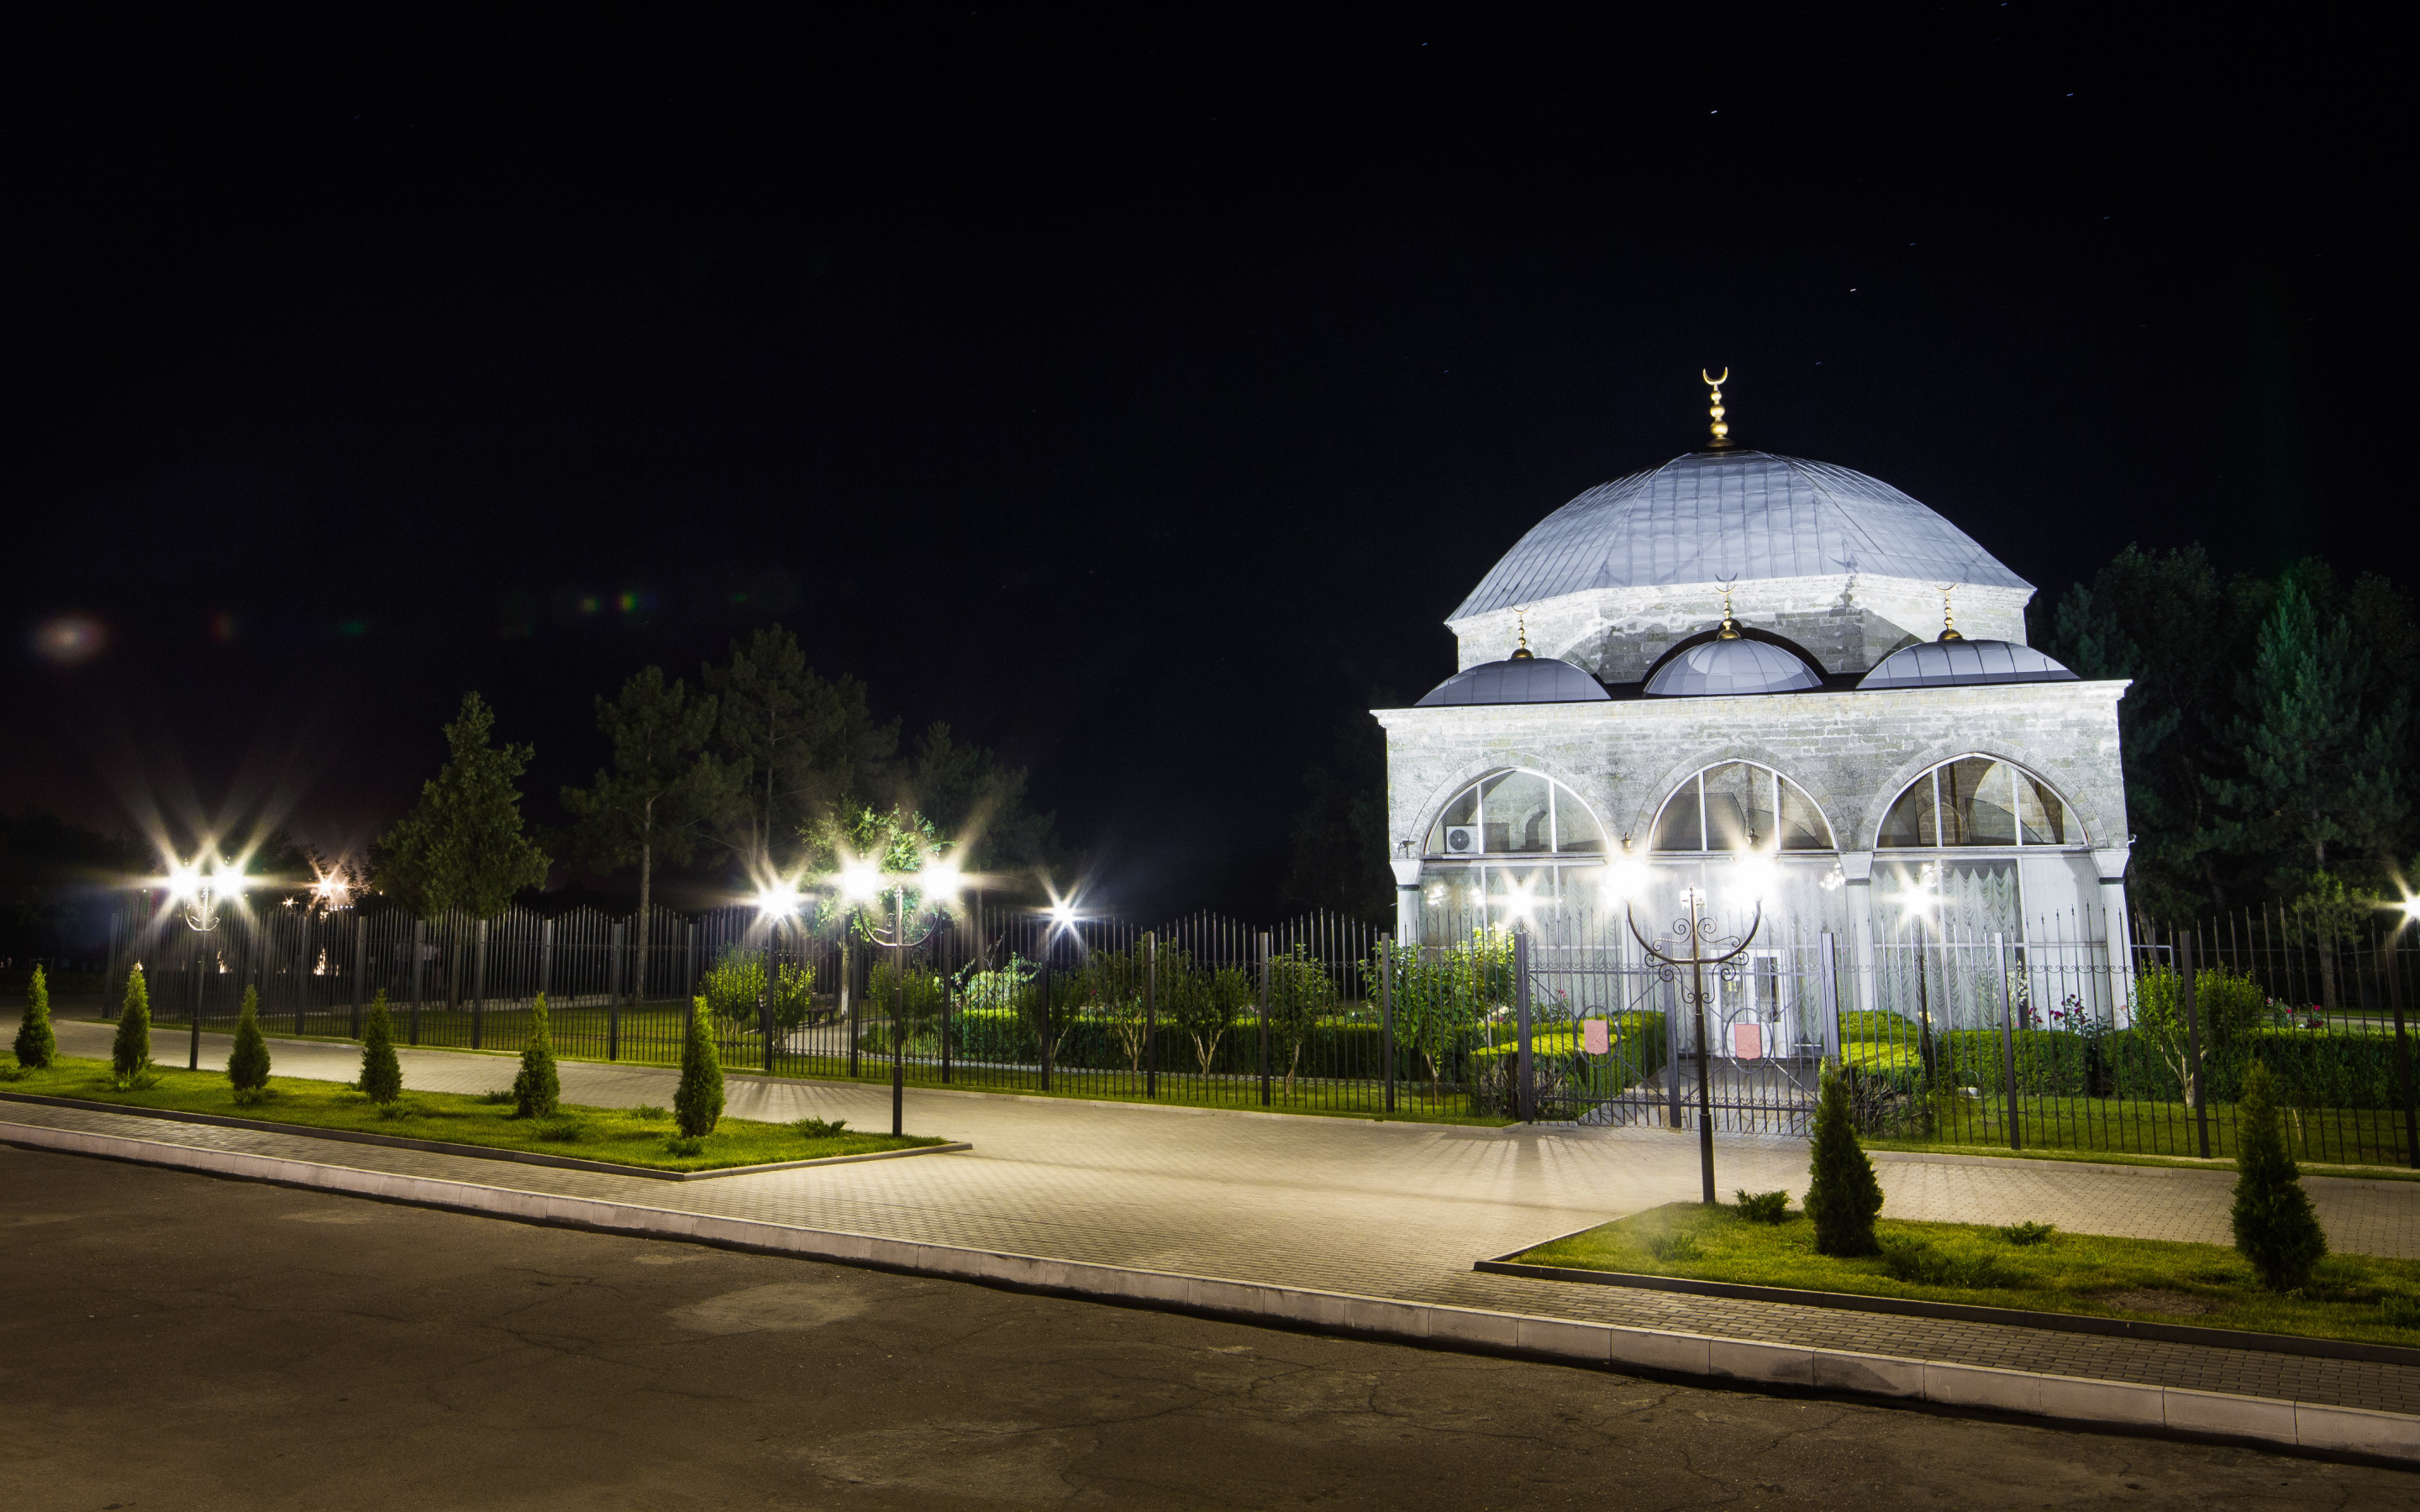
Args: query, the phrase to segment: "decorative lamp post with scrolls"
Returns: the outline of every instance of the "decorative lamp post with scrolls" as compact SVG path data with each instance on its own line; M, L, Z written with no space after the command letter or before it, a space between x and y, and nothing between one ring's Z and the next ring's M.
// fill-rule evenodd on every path
M853 915L852 924L862 939L892 952L894 981L890 1029L893 1136L904 1134L904 1050L907 1034L908 951L929 939L966 883L954 863L940 854L944 842L932 842L928 850L923 837L904 828L883 851L882 862L854 861L837 878L839 890Z
M1688 984L1679 990L1693 1012L1699 1051L1698 1104L1702 1202L1711 1206L1716 1202L1711 1106L1710 1068L1714 1046L1709 1037L1706 1010L1709 995L1707 969L1726 966L1745 953L1761 927L1763 886L1770 864L1753 849L1754 835L1750 836L1750 850L1743 855L1742 865L1756 869L1756 912L1745 933L1734 936L1718 934L1719 923L1705 914L1705 890L1696 886L1683 887L1678 902L1686 912L1673 920L1672 932L1689 944L1686 955L1658 949L1638 929L1629 901L1624 903L1625 921L1644 952L1661 964L1660 973L1667 981L1676 981L1683 967L1689 971Z
M189 1033L189 1070L198 1070L199 1033L203 1004L202 939L220 928L222 909L231 896L239 901L248 883L240 862L230 862L213 855L174 867L162 882L172 901L181 906L185 923L194 934L194 981Z

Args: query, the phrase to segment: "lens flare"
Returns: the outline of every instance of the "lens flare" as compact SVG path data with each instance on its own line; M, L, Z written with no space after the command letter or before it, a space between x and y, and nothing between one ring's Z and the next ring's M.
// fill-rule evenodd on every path
M70 614L55 617L39 625L34 633L33 647L36 654L58 665L74 666L92 660L107 648L108 633L105 625L97 619L85 615Z

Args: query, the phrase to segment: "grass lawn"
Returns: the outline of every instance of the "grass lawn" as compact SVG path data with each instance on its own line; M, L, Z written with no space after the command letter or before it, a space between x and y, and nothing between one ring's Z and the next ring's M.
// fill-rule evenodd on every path
M2018 1243L1992 1227L1883 1219L1876 1225L1885 1256L1847 1260L1815 1254L1812 1224L1794 1209L1779 1225L1750 1221L1734 1207L1677 1202L1553 1242L1513 1257L1522 1263L2115 1318L2420 1347L2420 1261L2336 1254L2325 1259L2305 1293L2281 1296L2259 1289L2247 1264L2231 1249L2215 1245L2055 1232L2033 1243Z
M519 1119L510 1102L469 1095L411 1091L386 1111L340 1083L272 1076L265 1102L239 1105L224 1073L158 1069L158 1085L145 1091L121 1091L113 1087L107 1061L63 1057L52 1068L22 1071L11 1057L0 1063L13 1077L0 1081L2 1090L528 1151L675 1171L693 1171L923 1147L946 1142L939 1138L846 1131L835 1134L727 1117L690 1152L674 1147L676 1130L668 1110L654 1108L612 1109L565 1104L551 1119ZM499 1082L509 1086L511 1066L499 1066Z

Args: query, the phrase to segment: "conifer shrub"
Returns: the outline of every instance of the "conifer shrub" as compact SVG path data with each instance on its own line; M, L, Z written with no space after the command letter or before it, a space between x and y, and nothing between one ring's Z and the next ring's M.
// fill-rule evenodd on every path
M132 1089L150 1075L150 1014L144 974L139 964L131 973L112 1047L112 1075L114 1084L121 1089Z
M257 990L248 986L242 998L226 1071L235 1091L235 1100L240 1103L259 1101L265 1094L271 1063L271 1054L257 1018Z
M38 964L32 970L28 983L26 1007L14 1041L13 1049L19 1066L27 1069L42 1069L51 1066L58 1055L48 995L46 974Z
M1814 1128L1810 1165L1810 1183L1803 1204L1814 1224L1817 1253L1838 1257L1864 1257L1879 1253L1873 1222L1885 1200L1870 1161L1857 1139L1846 1079L1826 1067Z
M382 1109L394 1106L402 1095L402 1074L393 1041L391 1022L385 993L380 989L372 999L365 1026L359 1089Z
M2231 1214L2236 1248L2250 1263L2264 1287L2283 1293L2306 1285L2314 1267L2327 1253L2326 1242L2286 1142L2270 1073L2256 1060L2245 1076L2237 1105L2238 1170Z
M511 1091L519 1118L542 1119L555 1115L560 1103L559 1073L551 1047L547 1007L543 993L535 998L529 1036Z
M1752 1194L1743 1189L1736 1189L1737 1210L1743 1219L1771 1225L1779 1225L1787 1220L1788 1194L1786 1190Z
M681 1137L697 1140L714 1132L724 1107L723 1076L710 1027L706 1000L702 996L694 998L681 1052L681 1073L673 1108Z

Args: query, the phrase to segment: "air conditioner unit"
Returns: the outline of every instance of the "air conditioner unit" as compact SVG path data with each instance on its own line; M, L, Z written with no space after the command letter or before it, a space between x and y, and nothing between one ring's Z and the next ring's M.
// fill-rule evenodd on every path
M1475 825L1447 825L1445 833L1447 853L1450 855L1475 855L1481 850L1481 828Z

